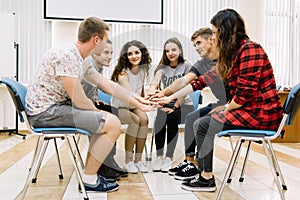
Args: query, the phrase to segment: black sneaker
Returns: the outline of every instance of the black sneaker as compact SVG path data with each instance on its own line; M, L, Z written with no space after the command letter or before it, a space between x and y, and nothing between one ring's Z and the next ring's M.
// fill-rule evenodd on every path
M120 178L120 174L114 171L109 167L103 164L102 164L97 173L99 175L104 177L108 179L114 179L119 180Z
M182 162L180 163L175 167L170 169L169 168L168 174L172 176L176 175L174 174L180 171L186 167L189 163L186 159Z
M111 192L119 189L119 185L116 183L106 182L104 178L100 176L99 175L96 184L93 184L83 183L85 188L86 192ZM81 192L82 194L82 190L79 184L78 190L79 188L79 192Z
M181 187L186 190L191 191L195 191L202 192L200 191L208 192L212 192L216 191L216 186L214 176L212 178L208 179L203 178L200 174L199 177L196 178L182 183Z
M185 181L189 179L195 178L199 173L198 169L196 167L193 163L189 163L187 166L180 171L176 173L175 173L174 177L175 179Z

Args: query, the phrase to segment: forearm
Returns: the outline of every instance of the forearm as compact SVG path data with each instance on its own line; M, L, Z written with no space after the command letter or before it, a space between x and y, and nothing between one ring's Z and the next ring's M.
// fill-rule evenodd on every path
M193 91L193 89L191 85L189 84L187 85L183 88L171 95L170 96L171 99L179 99L183 98L190 93L194 92Z
M167 96L168 96L185 87L189 82L185 76L184 77L177 79L170 85L167 88L163 89L164 94Z
M139 103L136 99L137 97L138 99L138 94L136 94L133 92L128 90L122 86L112 81L108 80L107 81L107 82L101 84L101 88L107 93L114 97L119 99L125 102L128 102L128 104L134 107L138 107Z

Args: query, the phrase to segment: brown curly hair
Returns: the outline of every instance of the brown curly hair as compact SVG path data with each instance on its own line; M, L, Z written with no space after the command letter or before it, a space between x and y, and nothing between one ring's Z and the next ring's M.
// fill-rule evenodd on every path
M127 54L128 49L133 46L138 47L142 54L142 58L139 65L147 70L146 71L147 75L150 67L150 64L152 61L148 50L145 45L141 42L136 40L133 40L128 42L122 47L120 54L120 56L111 77L112 82L113 81L118 82L118 78L119 74L121 74L123 70L130 69L132 68L132 66L128 59Z

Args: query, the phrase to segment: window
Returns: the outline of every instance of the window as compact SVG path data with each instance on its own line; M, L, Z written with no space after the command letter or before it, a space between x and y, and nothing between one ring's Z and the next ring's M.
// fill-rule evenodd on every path
M300 43L299 34L300 22L299 18L300 10L300 0L267 0L266 4L266 36L265 40L266 46L266 50L273 66L275 77L277 84L284 86L292 86L298 83L300 79L300 62L299 58L300 52Z

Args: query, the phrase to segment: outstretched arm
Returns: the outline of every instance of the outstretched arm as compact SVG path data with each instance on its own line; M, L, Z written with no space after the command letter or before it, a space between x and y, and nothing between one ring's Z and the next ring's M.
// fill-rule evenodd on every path
M184 76L180 78L175 80L172 84L165 88L156 95L158 97L168 96L183 88L191 82L196 76L196 74L189 72Z

